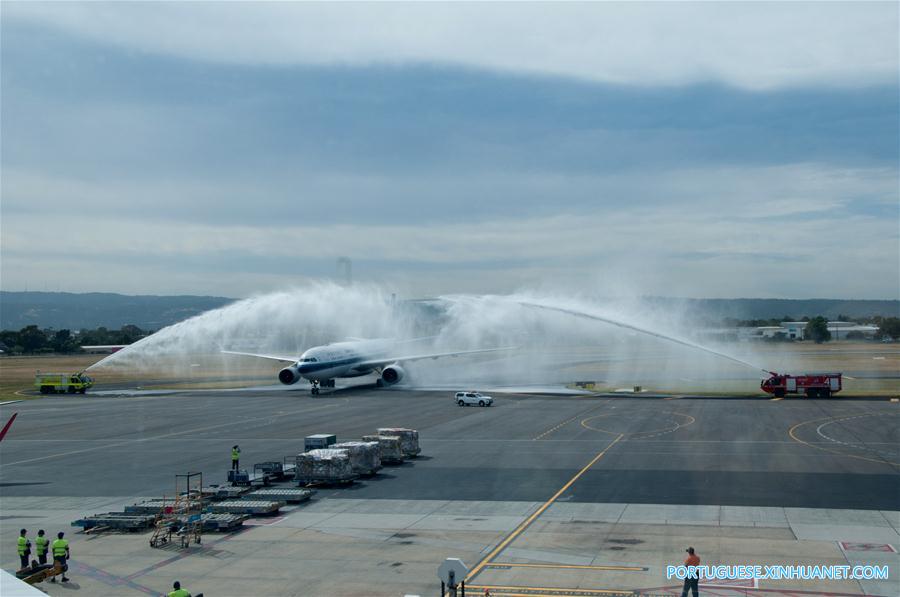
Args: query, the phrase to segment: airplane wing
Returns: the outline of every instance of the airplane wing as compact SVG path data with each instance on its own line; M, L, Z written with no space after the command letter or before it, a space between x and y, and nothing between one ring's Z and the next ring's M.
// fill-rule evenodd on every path
M428 340L434 340L440 336L434 335L430 336L419 337L396 341L397 344L401 344L412 343Z
M451 352L438 353L392 357L385 357L376 359L372 359L355 364L353 369L360 369L375 368L397 362L404 362L429 359L435 359L445 357L453 357L463 355L495 352L512 350L516 347L503 347L497 348L471 350Z
M299 357L273 355L269 355L222 350L220 353L243 356L247 356L266 359L290 363L296 363L299 359Z
M11 417L0 432L0 442L3 439L9 430L17 416L18 413L14 413Z
M402 340L393 340L394 344L399 344L412 343L427 340L432 340L439 337L435 335L435 336L418 337ZM371 338L366 338L349 336L344 339L347 341L355 341L360 342L368 340L371 340Z

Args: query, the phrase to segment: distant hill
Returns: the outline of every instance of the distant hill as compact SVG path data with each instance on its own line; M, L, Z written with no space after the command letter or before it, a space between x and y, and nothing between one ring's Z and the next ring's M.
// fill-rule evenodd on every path
M132 296L110 293L89 293L83 294L48 292L16 292L0 291L0 330L18 330L28 325L37 325L41 328L70 329L92 329L103 326L112 329L119 329L124 325L133 324L145 330L156 330L191 317L205 311L223 306L236 300L231 298L200 296Z
M18 330L28 325L37 325L41 328L70 329L92 329L103 326L113 330L132 323L145 330L157 330L205 311L226 305L237 299L221 297L197 296L132 296L109 293L90 293L82 294L47 292L14 292L0 291L0 329ZM837 319L840 314L854 319L879 315L900 317L900 301L893 300L787 299L683 299L660 297L651 297L644 299L662 308L677 309L693 314L700 320L709 322L726 318L747 319L766 319L787 316L797 319L822 315L830 319Z

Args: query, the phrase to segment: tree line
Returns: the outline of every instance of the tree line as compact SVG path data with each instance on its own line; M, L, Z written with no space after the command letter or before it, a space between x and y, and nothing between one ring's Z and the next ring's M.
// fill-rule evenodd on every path
M30 325L18 331L4 330L0 332L0 349L10 355L27 354L44 354L57 353L66 354L80 351L80 345L123 345L130 344L152 333L152 331L146 331L134 325L126 325L118 330L110 330L103 326L93 330L83 329L75 333L68 329L54 330L40 328L36 325Z
M68 329L57 330L40 328L36 325L30 325L17 331L6 330L0 331L0 349L9 355L28 354L74 353L79 351L81 345L128 345L154 332L150 330L144 330L134 325L126 325L117 330L111 330L101 326L92 330L82 329L75 333ZM818 342L831 341L831 335L827 327L828 320L821 316L796 319L785 314L783 318L742 320L730 318L722 322L729 327L752 327L777 326L786 321L806 321L805 337ZM875 339L889 337L895 340L900 339L900 318L876 316L858 320L860 324L875 325L880 329ZM862 339L861 335L856 338L851 331L846 339ZM848 321L849 317L839 315L837 321Z
M725 320L725 325L731 327L771 327L780 326L783 322L794 321L801 321L806 322L804 333L805 337L819 343L831 340L831 334L827 326L829 320L822 316L810 317L806 316L799 319L786 315L782 318L768 319L756 319L742 320L730 318ZM855 320L860 324L877 326L880 330L875 334L875 339L890 338L894 340L900 339L900 317L891 317L875 316ZM864 337L861 332L848 332L845 339L860 339ZM849 321L853 319L842 314L834 321Z

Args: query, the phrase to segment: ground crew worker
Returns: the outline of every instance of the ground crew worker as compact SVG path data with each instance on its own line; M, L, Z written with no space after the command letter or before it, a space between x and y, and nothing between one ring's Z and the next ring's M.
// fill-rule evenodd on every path
M67 560L70 556L69 542L63 538L64 536L64 532L59 532L57 540L53 541L51 547L53 554L54 562L59 562L62 572L62 582L68 582L69 580L65 575L65 573L68 569ZM55 582L55 576L49 581L51 582Z
M43 565L47 564L47 554L50 544L49 540L45 536L45 531L42 529L38 531L38 535L35 540L36 552L40 564Z
M698 590L699 578L697 573L690 573L690 571L684 581L684 585L681 597L687 597L689 589L692 593L693 597L698 597ZM690 567L696 567L700 565L700 558L696 555L693 547L688 547L685 551L689 554L684 561L684 565Z
M174 590L168 593L167 597L191 597L189 592L181 588L179 580L173 583L173 588Z
M28 568L29 564L29 557L31 553L31 542L26 538L27 530L25 529L21 529L17 544L17 549L19 557L20 557L21 569Z
M239 470L239 463L240 449L238 445L234 445L231 452L232 470Z

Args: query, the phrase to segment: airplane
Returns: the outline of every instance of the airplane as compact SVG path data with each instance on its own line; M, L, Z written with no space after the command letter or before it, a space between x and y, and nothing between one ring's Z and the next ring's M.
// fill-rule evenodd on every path
M300 357L293 356L273 355L221 350L225 354L253 357L283 362L291 364L279 372L278 379L282 384L291 385L305 377L311 384L311 393L317 396L320 387L335 388L335 378L349 378L362 376L378 372L380 376L376 383L379 388L398 384L407 375L401 363L419 360L510 350L510 348L496 348L436 353L393 356L391 352L396 350L396 345L421 340L417 339L400 342L387 339L355 339L309 348Z
M12 424L16 418L18 413L13 413L13 414L0 432L0 442L4 438L12 425Z

